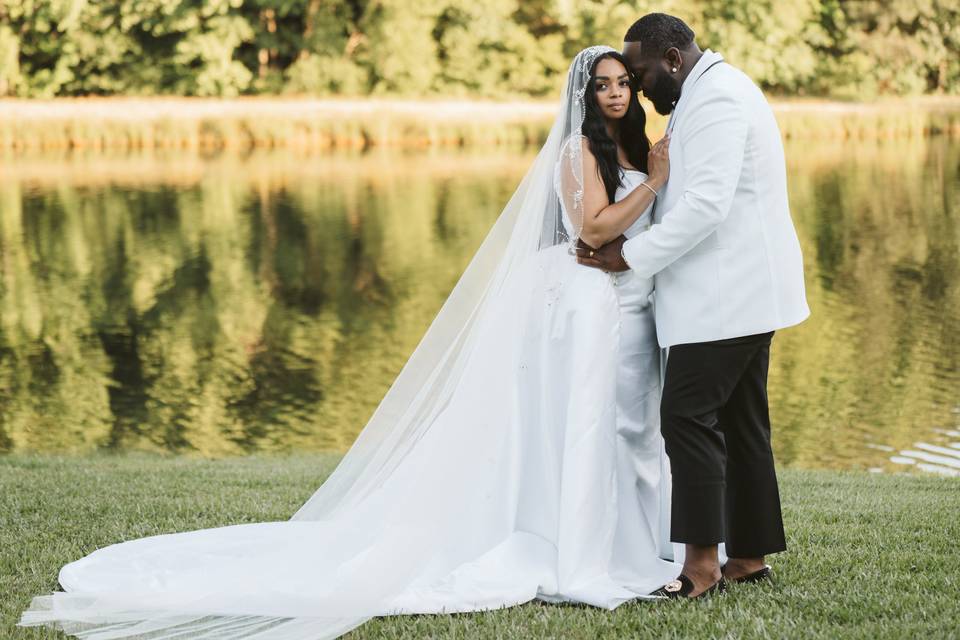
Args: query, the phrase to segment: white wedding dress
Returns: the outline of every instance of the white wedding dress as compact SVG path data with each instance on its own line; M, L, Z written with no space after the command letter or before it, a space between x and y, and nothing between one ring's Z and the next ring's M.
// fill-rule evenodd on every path
M376 615L477 611L514 605L538 598L549 602L574 601L610 609L646 594L677 576L680 566L660 557L671 555L663 518L668 479L659 428L660 358L650 301L652 282L629 273L610 274L576 264L566 242L544 243L544 219L525 222L522 214L543 199L539 187L549 160L551 185L562 139L552 135L518 193L523 207L508 206L381 406L334 474L289 521L237 525L147 537L107 546L62 567L58 578L64 591L35 597L19 625L48 625L87 640L130 638L255 638L259 640L316 640L338 636ZM624 197L646 177L628 170L616 199ZM650 224L649 208L625 233L631 237ZM561 220L569 239L577 235L565 208ZM571 68L586 65L583 51Z

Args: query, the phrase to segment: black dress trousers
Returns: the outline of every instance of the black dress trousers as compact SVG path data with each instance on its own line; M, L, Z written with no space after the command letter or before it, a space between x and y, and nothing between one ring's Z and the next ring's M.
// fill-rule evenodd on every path
M728 556L738 558L755 557L786 550L779 495L770 440L770 425L766 385L772 332L718 341L670 346L661 401L661 428L672 473L671 541L705 546L725 542Z

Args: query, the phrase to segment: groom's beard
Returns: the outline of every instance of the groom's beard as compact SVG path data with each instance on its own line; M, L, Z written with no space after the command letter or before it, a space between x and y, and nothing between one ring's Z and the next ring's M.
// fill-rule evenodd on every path
M644 94L652 103L656 111L662 115L669 115L672 111L680 95L680 84L675 81L672 76L664 72L657 76L653 87L649 92L645 91Z

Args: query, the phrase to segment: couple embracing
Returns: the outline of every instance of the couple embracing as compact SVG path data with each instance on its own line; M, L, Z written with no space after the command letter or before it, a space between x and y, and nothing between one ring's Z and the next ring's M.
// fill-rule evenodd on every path
M556 121L544 146L418 346L348 453L330 476L288 521L236 525L139 538L101 548L59 570L60 591L35 598L19 624L54 626L82 638L244 638L300 640L337 637L374 616L480 611L529 601L578 602L611 609L627 601L699 597L724 590L726 582L770 579L766 556L786 549L771 447L766 383L772 333L807 318L800 246L789 214L783 148L774 115L757 86L715 52L700 50L688 25L671 15L649 14L629 27L621 53L603 45L584 49L572 61ZM652 146L647 140L640 91L670 120L664 138Z

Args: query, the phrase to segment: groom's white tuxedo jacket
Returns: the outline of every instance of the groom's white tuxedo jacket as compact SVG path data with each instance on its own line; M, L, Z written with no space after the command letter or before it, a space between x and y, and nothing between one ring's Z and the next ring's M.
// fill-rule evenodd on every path
M656 325L660 346L711 341L767 332L799 323L808 316L800 246L789 212L784 154L779 130L771 109L759 88L741 71L722 61L722 56L707 49L686 79L670 121L670 176L656 203L652 227L624 243L622 254L629 266L641 277L654 277Z

